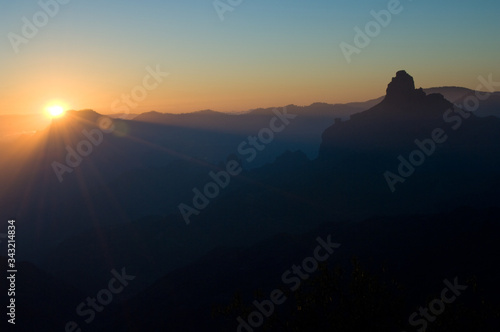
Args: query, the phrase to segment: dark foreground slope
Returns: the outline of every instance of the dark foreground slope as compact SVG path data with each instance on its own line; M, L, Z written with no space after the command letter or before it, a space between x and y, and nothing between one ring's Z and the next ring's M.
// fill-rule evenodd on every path
M195 168L191 159L160 167L146 166L142 172L128 171L110 185L103 184L104 194L91 196L98 205L85 205L86 200L66 207L67 216L73 215L86 229L51 242L52 250L44 253L43 268L56 278L92 297L108 284L111 270L124 268L135 277L125 291L88 325L74 312L67 318L59 317L58 324L71 318L89 330L114 330L235 331L237 316L248 317L254 299L263 300L276 288L290 286L282 281L283 273L314 253L317 237L330 237L341 245L328 260L330 270L317 270L300 289L285 295L290 299L265 321L271 331L317 331L338 327L338 331L415 329L408 326L408 318L414 311L440 296L444 279L466 283L468 287L428 329L495 331L498 309L493 300L498 297L494 283L498 276L497 242L500 184L498 174L500 150L500 121L495 118L480 118L454 106L441 95L415 89L413 78L401 70L388 86L386 97L377 105L343 122L334 123L324 132L318 158L312 162L302 152L286 152L272 163L256 169L243 171L234 178L196 214L191 215L189 226L180 213L163 207L163 200L174 206L180 203L193 204L193 186L202 190L211 181L207 171L223 172L225 165ZM61 224L73 222L49 214L32 221L38 232L48 223L56 231ZM111 223L103 218L111 209L100 200L108 195L122 223ZM184 192L170 195L157 188L170 185L181 189L183 183L188 185ZM118 156L137 164L124 146ZM73 309L81 300L70 300L65 306ZM352 267L350 260L354 255L360 261ZM344 272L331 270L338 263ZM151 153L152 159L164 156ZM109 144L123 139L117 136ZM106 161L106 154L96 159Z
M248 247L218 247L184 267L168 273L146 289L127 299L120 294L88 323L84 322L88 315L79 315L73 310L88 297L95 298L98 291L107 287L107 282L87 293L73 293L49 276L23 264L23 282L19 282L18 305L19 331L46 331L63 330L67 321L75 321L83 330L102 331L236 331L239 324L237 318L241 316L246 320L250 313L257 310L252 302L269 300L271 290L282 289L287 300L276 306L271 315L264 320L262 331L322 331L330 329L349 331L368 329L375 331L409 331L422 326L408 320L419 307L427 307L432 300L439 298L442 291L447 285L444 280L466 287L452 303L447 304L443 314L433 315L436 319L428 323L430 331L494 331L500 327L499 306L496 300L500 294L496 286L500 262L496 254L500 248L496 236L499 230L500 209L479 210L464 208L449 213L430 215L413 215L371 218L359 223L329 222L301 235L282 233ZM302 265L305 258L314 256L318 237L341 245L316 269L310 270L295 290L291 288L296 284L282 275L294 265ZM135 277L127 288L144 277L141 271L126 271ZM31 322L44 321L35 328L23 318L29 313Z

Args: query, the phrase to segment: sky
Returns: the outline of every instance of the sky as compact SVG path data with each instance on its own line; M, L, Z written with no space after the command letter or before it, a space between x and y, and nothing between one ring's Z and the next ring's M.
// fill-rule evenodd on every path
M42 113L48 105L58 104L67 109L93 109L102 114L119 113L139 113L154 110L159 112L182 113L208 109L226 112L289 105L308 105L315 102L338 103L369 100L383 95L388 83L398 70L404 69L414 77L418 87L452 86L477 87L479 74L486 77L490 74L500 82L500 44L498 40L500 3L496 0L474 1L452 1L404 0L396 7L393 1L299 0L222 0L214 2L222 8L218 14L213 0L172 1L168 0L119 1L75 0L50 0L9 2L0 0L0 114ZM375 18L369 13L389 9L400 12L391 14L390 21L371 33L369 45L360 45L347 62L340 45L344 42L355 47L355 27L365 30L366 25ZM26 22L33 23L38 31L30 30ZM42 6L47 8L51 15L43 14Z

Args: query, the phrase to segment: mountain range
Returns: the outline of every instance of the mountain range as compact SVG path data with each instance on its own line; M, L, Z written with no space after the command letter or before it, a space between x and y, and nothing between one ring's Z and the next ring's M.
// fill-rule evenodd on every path
M477 281L479 293L463 302L471 312L483 312L493 322L497 310L493 276L498 273L497 241L500 189L500 144L499 93L492 93L471 113L460 104L476 92L462 88L416 89L413 77L400 70L388 85L385 97L364 103L345 105L314 104L308 107L288 106L276 109L259 109L238 116L210 111L179 115L146 112L131 120L107 118L93 111L71 112L42 131L9 145L0 159L2 167L0 197L0 218L16 218L19 228L19 256L29 261L28 277L44 279L65 305L74 308L79 294L93 294L109 281L111 270L124 267L136 277L120 298L94 322L91 329L132 331L172 329L217 331L236 330L236 316L211 316L212 308L227 305L240 293L244 303L252 303L253 293L263 289L265 294L279 286L280 273L312 251L315 237L331 235L342 244L328 266L339 265L354 274L350 261L355 255L374 279L383 278L382 268L409 288L403 291L403 303L393 313L404 321L380 317L380 331L408 328L402 325L414 308L438 291L443 279L458 276ZM256 158L250 162L237 148L267 127L278 112L296 115L261 151L256 147ZM180 204L196 207L196 190L207 196L206 185L215 181L213 175L227 172L229 163L241 165L242 171L228 180L199 212L191 215L189 225L179 209ZM46 330L62 329L65 322L76 318L64 310L47 318ZM312 323L314 316L299 316L296 304L286 304L278 314L285 322L297 318ZM356 313L343 311L329 303L328 310L355 320ZM369 329L368 318L359 321L359 328ZM471 328L471 322L458 324L455 330ZM57 165L72 169L58 175ZM246 312L244 306L231 307L242 315ZM350 292L345 301L361 301ZM89 153L79 158L72 153L79 150ZM479 298L489 307L480 309ZM317 331L328 328L318 323ZM54 286L55 280L66 286Z

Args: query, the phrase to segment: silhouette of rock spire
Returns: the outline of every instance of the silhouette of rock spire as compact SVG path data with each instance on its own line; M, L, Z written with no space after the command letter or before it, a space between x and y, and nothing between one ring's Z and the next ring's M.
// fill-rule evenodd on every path
M396 77L393 77L387 88L386 92L386 96L384 100L385 103L398 104L407 102L426 96L422 89L416 90L414 81L413 77L403 70L396 72Z

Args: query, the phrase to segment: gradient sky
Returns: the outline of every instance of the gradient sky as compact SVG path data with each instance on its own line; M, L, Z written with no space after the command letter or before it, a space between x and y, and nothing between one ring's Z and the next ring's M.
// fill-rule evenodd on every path
M57 101L70 109L91 108L101 113L113 113L112 103L141 83L147 73L145 68L159 66L170 75L137 106L129 109L130 114L153 110L177 113L208 109L223 111L242 111L259 107L285 106L289 104L308 105L314 102L345 102L366 100L384 95L387 84L398 69L405 69L415 78L417 86L427 87L451 85L476 88L478 76L491 74L500 81L500 44L498 40L500 4L497 0L475 1L447 1L409 0L401 1L403 9L359 55L354 55L350 64L346 62L339 45L342 41L353 44L355 26L364 27L372 18L369 11L386 9L388 1L319 0L315 1L281 0L245 0L221 21L213 6L213 0L172 1L168 0L121 1L73 0L59 8L59 12L27 43L19 46L19 54L15 53L8 38L10 32L21 35L24 15L31 21L35 13L41 10L36 0L12 2L2 1L0 13L0 73L0 114L43 112L46 106Z

